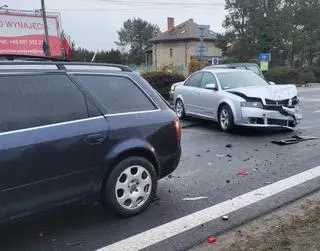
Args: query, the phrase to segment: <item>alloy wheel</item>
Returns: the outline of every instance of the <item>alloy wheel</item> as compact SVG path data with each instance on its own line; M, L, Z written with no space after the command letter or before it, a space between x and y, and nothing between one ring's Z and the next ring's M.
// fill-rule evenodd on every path
M230 116L228 110L226 108L222 108L221 112L220 113L220 124L222 129L225 130L228 128L230 121Z
M117 202L125 209L134 210L143 206L148 199L151 193L152 189L152 181L151 176L148 170L141 166L135 165L136 166L131 166L125 169L120 175L116 183L116 188L115 190Z

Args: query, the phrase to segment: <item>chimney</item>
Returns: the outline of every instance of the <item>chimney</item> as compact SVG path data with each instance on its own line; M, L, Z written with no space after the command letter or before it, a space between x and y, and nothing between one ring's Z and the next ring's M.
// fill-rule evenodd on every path
M170 31L174 29L174 18L170 17L168 17L167 20L167 27L168 31Z

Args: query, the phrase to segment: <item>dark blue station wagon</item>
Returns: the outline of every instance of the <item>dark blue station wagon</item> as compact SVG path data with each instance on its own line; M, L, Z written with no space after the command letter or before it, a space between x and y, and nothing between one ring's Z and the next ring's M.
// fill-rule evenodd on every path
M181 153L180 141L181 129L175 113L155 90L141 77L124 66L117 65L78 64L59 61L55 62L30 62L15 61L11 62L0 62L0 222L5 222L22 216L78 201L94 202L98 200L122 216L130 216L142 212L150 203L156 191L157 181L175 170L179 162Z

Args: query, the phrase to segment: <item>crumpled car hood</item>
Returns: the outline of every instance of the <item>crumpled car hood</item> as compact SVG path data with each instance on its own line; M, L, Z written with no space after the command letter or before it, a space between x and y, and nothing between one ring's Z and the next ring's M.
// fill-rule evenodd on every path
M249 87L245 87L237 88L226 90L228 92L235 94L242 94L248 97L251 97L265 99L278 100L282 100L291 98L297 95L297 89L295 85L268 85L270 86L259 87L255 86Z

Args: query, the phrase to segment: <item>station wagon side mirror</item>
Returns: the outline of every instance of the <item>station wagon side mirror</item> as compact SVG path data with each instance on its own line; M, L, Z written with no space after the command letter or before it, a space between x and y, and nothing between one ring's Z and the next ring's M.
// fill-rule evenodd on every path
M274 82L270 81L269 84L272 85L276 85Z
M217 84L213 83L208 83L210 84L205 85L205 89L213 90L217 90L218 88L217 89Z

